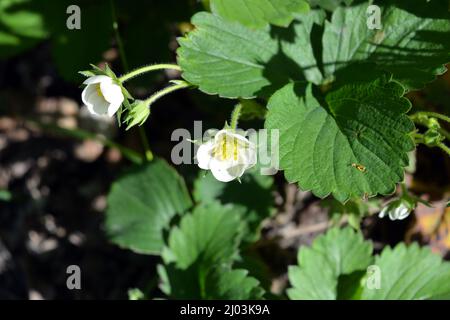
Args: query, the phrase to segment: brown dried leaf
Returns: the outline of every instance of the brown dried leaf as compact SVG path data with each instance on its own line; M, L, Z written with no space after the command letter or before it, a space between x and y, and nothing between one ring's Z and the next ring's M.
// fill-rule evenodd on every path
M421 238L423 242L427 243L433 251L439 253L444 256L448 252L450 251L450 208L446 207L447 201L432 202L433 207L431 208L419 203L415 211L416 220L413 226L406 236L408 241L417 236Z

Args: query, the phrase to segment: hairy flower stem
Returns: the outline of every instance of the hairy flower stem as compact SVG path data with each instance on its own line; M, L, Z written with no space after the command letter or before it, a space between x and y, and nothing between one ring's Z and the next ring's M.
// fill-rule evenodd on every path
M181 71L181 69L178 65L172 64L154 64L156 65L151 65L142 67L128 73L120 77L119 80L122 83L136 77L145 73L158 70L169 69L180 71Z
M155 102L166 95L170 93L181 89L190 87L192 85L191 84L184 81L177 81L177 83L162 90L157 92L145 100L144 103L149 107Z
M230 125L232 130L236 130L237 128L238 123L240 115L241 115L242 106L241 104L237 104L234 109L231 116L231 123Z
M445 145L445 144L441 142L437 144L437 148L438 147L442 150L447 153L448 156L450 156L450 148Z

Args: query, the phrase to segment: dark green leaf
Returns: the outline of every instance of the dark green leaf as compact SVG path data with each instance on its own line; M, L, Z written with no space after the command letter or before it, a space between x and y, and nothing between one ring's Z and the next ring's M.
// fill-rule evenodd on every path
M248 271L241 269L232 269L226 266L214 266L205 274L199 274L199 269L194 265L187 269L182 270L175 267L173 264L166 266L158 265L158 272L162 281L160 288L164 293L172 298L181 299L206 299L235 300L262 299L264 291L259 285L258 279L248 276Z
M382 11L381 20L383 26L382 30L370 30L367 25L367 3L345 8L340 7L334 11L331 22L326 22L323 37L323 61L326 79L343 77L344 81L350 82L355 74L373 73L374 66L393 73L395 79L399 81L410 89L420 88L426 83L432 81L436 75L445 72L444 64L450 61L450 31L449 14L447 19L437 19L421 17L393 6L385 6ZM375 65L366 64L358 71L345 69L352 63L367 63L368 61ZM420 6L426 11L427 3Z
M326 99L327 105L323 106L316 100L309 87L305 98L298 98L303 95L300 86L289 85L277 92L269 101L266 128L280 130L280 166L289 182L298 182L302 190L310 190L316 195L323 198L331 193L339 201L344 202L351 197L372 196L378 194L391 194L395 189L395 184L403 180L404 167L408 165L408 152L414 148L414 144L409 134L415 127L405 114L410 108L409 100L403 98L404 90L399 84L384 77L372 82L347 85L327 95Z
M275 29L271 35L269 27L258 30L253 30L236 23L229 22L219 17L203 12L195 15L192 19L192 23L196 26L196 30L190 32L186 38L179 38L178 61L183 70L183 77L188 81L198 86L200 90L210 94L218 94L224 97L233 98L237 97L250 98L257 96L268 96L292 79L301 80L306 78L316 83L320 83L322 77L320 72L317 68L312 49L309 44L310 31L314 23L323 19L323 12L315 11L303 17L303 23L294 23L287 29Z
M165 248L163 256L166 263L173 262L181 269L186 269L193 264L197 263L202 267L216 263L232 261L237 255L237 248L239 244L243 228L240 209L231 205L223 206L216 202L210 202L210 203L196 207L192 213L184 216L180 222L179 226L172 228L168 240L168 246Z
M195 181L194 196L195 200L202 203L208 203L218 200L224 204L232 204L242 208L242 219L246 225L245 240L253 242L259 238L260 227L263 220L271 216L274 212L274 202L272 193L273 189L273 178L270 176L263 176L256 169L244 175L241 179L241 183L235 181L228 183L224 183L217 180L210 174L202 175Z

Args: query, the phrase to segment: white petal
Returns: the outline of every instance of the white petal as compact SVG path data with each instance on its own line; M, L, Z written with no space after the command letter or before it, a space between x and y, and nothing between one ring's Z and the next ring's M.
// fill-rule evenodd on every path
M239 165L226 169L229 175L234 177L237 178L241 177L244 173L246 169L246 165Z
M202 169L206 170L210 169L210 162L212 158L212 154L211 153L214 147L214 142L215 141L211 140L201 145L198 149L196 156L198 162L198 166Z
M254 144L250 142L249 139L244 136L240 134L234 133L229 133L230 136L238 140L245 145L253 144L252 145Z
M248 165L246 169L248 169L256 165L257 163L257 153L256 151L251 153L251 156L249 160Z
M97 92L96 91L95 86L91 85L88 85L87 88L86 86L82 92L82 100L85 105L86 105L90 104L89 99L90 95Z
M110 105L103 97L101 97L95 93L88 96L88 97L86 105L87 106L89 111L93 114L100 115L105 115L108 113L108 109Z
M389 214L389 219L393 221L397 220L397 217L395 211L390 211Z
M223 135L227 135L227 130L225 129L221 129L223 130L218 131L215 136L214 139L216 143L220 142L220 139L221 141Z
M255 147L251 145L249 147L244 150L242 150L242 152L245 156L245 158L246 170L256 165L257 161L257 152Z
M237 161L234 161L233 166L239 165L243 165L245 170L249 169L256 165L257 161L257 156L256 151L254 148L246 147L248 148L242 147L238 149L238 157Z
M121 105L121 103L111 103L108 108L107 111L107 113L109 117L113 117L114 115L119 109Z
M213 175L217 180L224 182L229 182L235 179L236 177L237 176L233 176L228 172L227 168L222 167L222 163L214 159L213 158L210 162L210 168Z
M383 208L379 214L378 217L381 218L385 217L387 212L388 207L387 206Z
M104 82L112 82L112 80L110 77L103 75L97 75L99 76L94 76L90 77L83 82L83 84L87 85L99 83Z
M100 88L105 100L114 105L118 104L120 105L124 101L124 97L121 90L120 86L114 83L106 81L102 81L100 84Z
M243 145L248 145L250 142L246 137L240 134L236 133L230 129L223 129L218 132L217 133L215 137L215 141L218 142L222 139L225 138L229 143L230 141L233 142L235 138L236 140L237 138L238 142L245 144Z
M400 207L395 210L395 214L397 218L397 220L402 220L408 217L410 213L410 211L406 206L402 205Z

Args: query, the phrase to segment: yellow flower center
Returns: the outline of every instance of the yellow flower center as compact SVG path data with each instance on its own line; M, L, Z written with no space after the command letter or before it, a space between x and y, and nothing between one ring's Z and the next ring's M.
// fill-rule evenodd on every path
M222 161L228 160L232 157L236 162L238 159L238 152L239 142L237 138L232 138L225 136L223 136L216 147L214 148L213 152L213 156L217 158Z
M100 84L97 84L96 87L96 91L98 95L99 96L103 98L104 98L104 96L101 90Z

